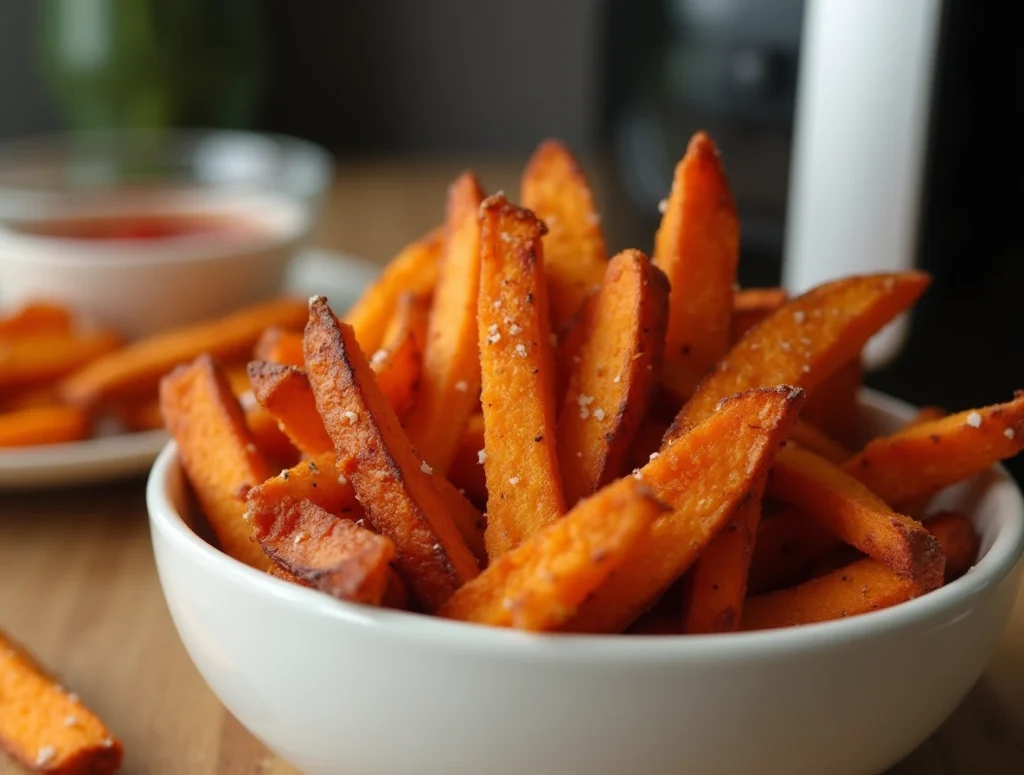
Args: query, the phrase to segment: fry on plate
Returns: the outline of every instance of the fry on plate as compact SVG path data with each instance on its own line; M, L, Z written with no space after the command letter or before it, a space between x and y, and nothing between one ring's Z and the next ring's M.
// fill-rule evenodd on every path
M55 444L77 441L87 438L91 432L92 420L89 414L76 407L58 406L45 406L0 414L0 448Z

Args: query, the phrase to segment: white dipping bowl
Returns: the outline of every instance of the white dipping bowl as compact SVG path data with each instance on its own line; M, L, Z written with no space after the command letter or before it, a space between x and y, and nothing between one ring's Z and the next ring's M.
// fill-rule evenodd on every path
M193 533L177 452L173 444L165 449L150 474L147 497L157 566L170 612L188 653L210 687L236 718L278 755L309 775L507 774L598 775L696 773L703 775L859 775L882 772L916 748L950 715L982 673L1006 625L1018 587L1024 535L1024 503L1014 482L1000 466L941 495L941 506L969 512L981 536L981 556L970 573L943 588L899 606L840 621L772 631L706 636L540 636L440 620L421 615L344 603L258 572L227 557ZM890 431L912 415L911 406L866 390L861 402L867 418L878 431Z

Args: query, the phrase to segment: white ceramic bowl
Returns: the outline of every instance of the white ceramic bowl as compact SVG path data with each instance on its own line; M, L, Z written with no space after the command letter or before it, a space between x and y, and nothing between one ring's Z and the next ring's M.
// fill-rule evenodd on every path
M343 603L242 566L204 542L189 527L181 472L173 444L162 453L148 481L148 501L157 566L170 611L189 654L212 689L239 721L278 754L309 775L428 775L433 773L591 775L699 773L703 775L858 775L881 772L916 748L948 717L979 677L1005 627L1018 586L1024 535L1024 506L1019 489L1000 467L943 494L943 504L969 511L982 537L982 557L966 576L926 596L889 609L841 621L784 630L711 636L536 636ZM911 407L881 395L865 393L863 409L879 430L891 430L911 414Z

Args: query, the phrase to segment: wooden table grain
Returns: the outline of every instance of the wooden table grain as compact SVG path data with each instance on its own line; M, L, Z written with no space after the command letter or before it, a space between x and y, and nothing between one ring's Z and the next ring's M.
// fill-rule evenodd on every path
M295 770L272 755L227 713L203 682L179 642L160 591L150 545L144 501L144 481L139 479L68 491L0 495L0 627L24 643L69 686L99 712L126 745L125 775L294 775ZM961 706L932 738L891 771L891 775L1009 775L1024 772L1024 593L1022 589L1008 629L984 675ZM440 221L445 183L466 166L464 160L424 162L372 161L340 166L338 180L329 198L318 242L383 262L403 244ZM489 190L517 191L517 167L498 160L473 164ZM19 767L0 758L0 775L20 773Z

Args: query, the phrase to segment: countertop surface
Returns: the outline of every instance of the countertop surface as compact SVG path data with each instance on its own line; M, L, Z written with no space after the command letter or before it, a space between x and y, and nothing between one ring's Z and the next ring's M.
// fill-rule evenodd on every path
M0 627L33 651L62 681L96 710L126 745L126 775L226 775L295 773L249 734L223 709L192 665L178 639L161 595L152 555L143 494L144 480L138 479L74 490L0 495ZM893 775L998 775L1024 772L1024 594L1022 590L1009 627L984 676L956 712L934 736L892 771ZM462 168L458 163L367 162L339 167L339 179L327 203L318 243L382 262L406 242L440 222L445 184ZM475 165L488 190L516 191L517 167L496 162ZM21 773L18 767L0 758L0 775Z

